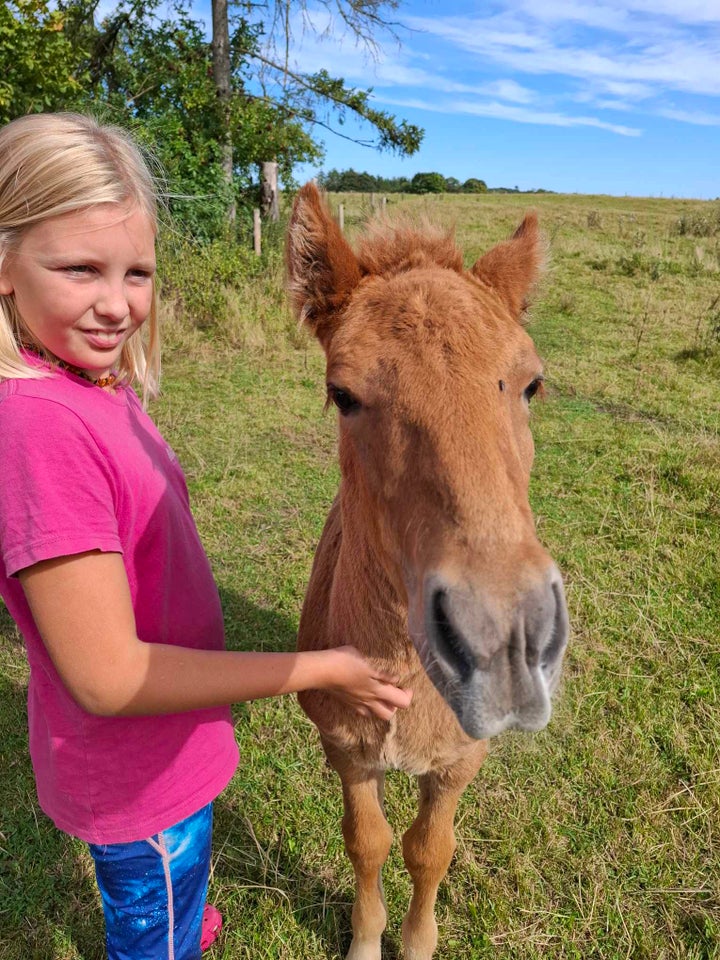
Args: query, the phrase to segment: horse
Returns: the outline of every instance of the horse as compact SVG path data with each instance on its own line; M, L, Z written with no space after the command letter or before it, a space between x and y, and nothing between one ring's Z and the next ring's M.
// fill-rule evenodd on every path
M343 840L357 880L348 960L379 960L387 916L381 874L393 837L384 813L384 772L397 768L419 778L419 814L402 838L402 852L414 889L401 929L406 960L429 960L437 947L436 896L455 849L454 820L458 799L487 756L487 739L511 727L536 732L547 724L568 638L568 619L561 574L537 538L528 492L534 448L529 425L529 402L543 387L542 365L524 325L529 296L541 273L546 254L535 214L528 214L510 239L495 246L466 271L451 232L383 220L370 226L353 252L313 182L296 195L287 233L286 258L289 297L296 315L316 337L326 354L327 403L337 407L340 484L317 547L299 624L298 649L314 651L350 643L414 694L411 705L388 721L357 715L326 691L300 693L300 706L318 729L326 757L343 782Z

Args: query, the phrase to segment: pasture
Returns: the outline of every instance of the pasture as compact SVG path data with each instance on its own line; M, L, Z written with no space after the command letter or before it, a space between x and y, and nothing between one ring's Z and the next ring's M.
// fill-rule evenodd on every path
M550 726L538 735L507 733L492 742L488 761L460 801L457 822L458 849L438 898L439 960L638 960L712 960L720 950L720 205L687 201L514 194L392 198L388 209L412 208L456 229L468 262L513 231L527 208L536 208L550 243L550 264L529 328L546 366L546 400L532 405L536 455L531 493L539 534L564 573L572 630L564 677ZM334 413L324 413L324 371L319 347L296 330L283 303L280 257L270 250L253 279L215 282L216 297L229 305L222 316L202 318L168 297L163 397L150 408L186 470L196 518L216 573L226 616L229 645L237 649L291 649L314 549L337 484ZM342 851L340 790L335 776L324 763L316 732L292 698L241 705L235 711L242 761L233 783L217 803L212 899L224 912L226 928L212 956L226 960L337 960L348 947L353 872ZM4 960L100 960L102 918L84 846L58 834L37 808L27 748L24 694L26 667L16 631L0 610L0 957ZM410 886L396 841L384 873L389 920L384 957L395 960ZM387 813L398 840L415 810L414 783L399 774L388 776ZM370 211L366 197L342 196L349 235Z

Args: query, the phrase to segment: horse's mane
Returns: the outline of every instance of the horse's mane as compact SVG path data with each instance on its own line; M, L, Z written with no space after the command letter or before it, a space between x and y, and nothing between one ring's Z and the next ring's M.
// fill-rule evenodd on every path
M463 269L462 255L455 245L454 231L443 229L426 221L417 221L406 219L390 221L380 218L371 223L355 250L361 273L373 275L402 273L417 268L437 266L461 273Z

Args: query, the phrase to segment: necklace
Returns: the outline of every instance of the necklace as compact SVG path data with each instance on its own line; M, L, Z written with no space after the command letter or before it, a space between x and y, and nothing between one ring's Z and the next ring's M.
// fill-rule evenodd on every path
M116 373L111 373L107 376L94 379L87 371L65 362L47 351L33 344L22 341L20 345L26 351L31 353L52 366L56 366L69 372L101 388L112 386L118 379Z

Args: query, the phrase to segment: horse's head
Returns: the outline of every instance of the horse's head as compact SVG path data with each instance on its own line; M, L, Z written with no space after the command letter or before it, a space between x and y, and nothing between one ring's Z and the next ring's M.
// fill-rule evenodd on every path
M452 239L436 231L384 226L371 231L354 254L328 213L314 185L306 185L298 195L290 223L287 256L291 295L296 311L317 337L327 354L327 395L339 410L344 535L362 529L385 572L407 602L410 635L427 672L469 735L484 739L512 726L534 731L547 724L569 631L561 575L537 538L527 495L534 450L529 424L529 403L542 385L542 365L521 321L527 297L541 270L542 250L535 217L527 217L509 241L499 244L466 272Z

